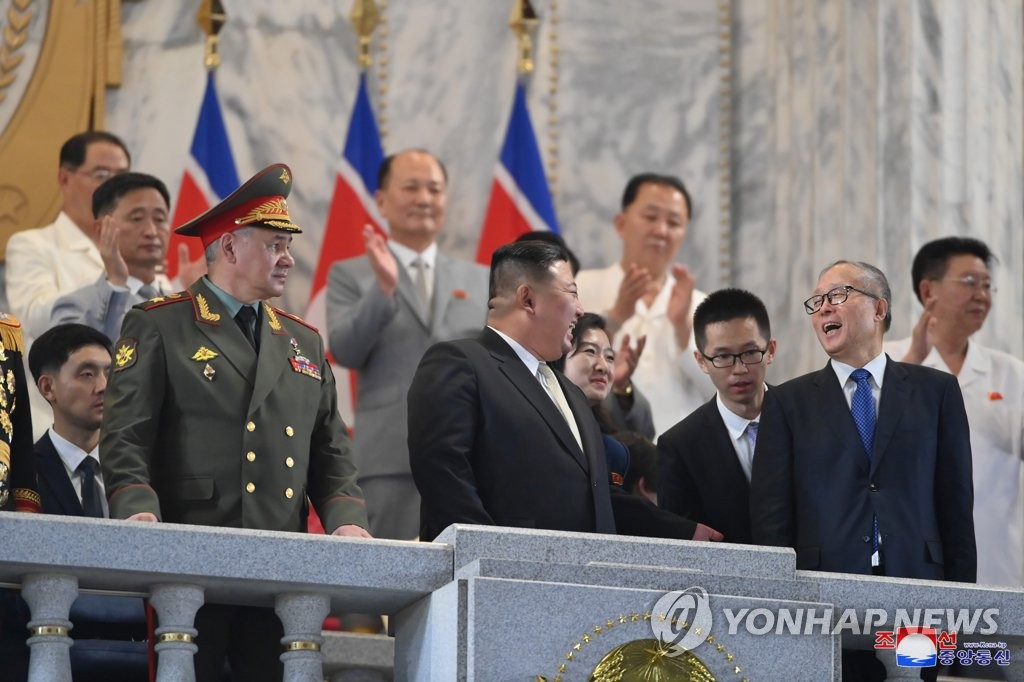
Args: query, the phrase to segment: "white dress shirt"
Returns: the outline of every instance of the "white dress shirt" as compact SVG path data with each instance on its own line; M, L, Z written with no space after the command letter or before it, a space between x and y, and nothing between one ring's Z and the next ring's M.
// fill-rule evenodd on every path
M82 500L82 491L83 475L78 472L78 468L86 457L92 457L99 465L98 446L88 453L61 436L51 427L48 431L51 440L65 468L67 474L78 497L80 504ZM95 480L99 488L101 501L105 518L109 518L109 509L101 469L97 466Z

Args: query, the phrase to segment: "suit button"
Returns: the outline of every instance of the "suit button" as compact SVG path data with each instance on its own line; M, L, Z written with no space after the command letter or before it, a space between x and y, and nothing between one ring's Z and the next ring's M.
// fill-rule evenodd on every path
M251 433L255 430L256 426L254 422L253 421L249 421L246 425L246 430Z
M869 490L872 492L877 492L879 488L877 484L873 483L872 482L869 486Z
M290 426L286 426L285 430L285 434L289 437L293 437L294 433L294 429Z
M249 494L254 493L255 489L255 485L253 482L249 482L246 486L246 490Z
M294 493L293 489L289 487L285 489L284 494L286 498L291 499L293 498L294 494Z
M862 542L867 543L871 541L871 537L866 535L861 537Z
M292 457L288 457L285 459L285 463L288 468L293 468L294 466L294 460Z
M251 451L247 452L246 457L247 461L252 462L256 459L256 455L254 451Z

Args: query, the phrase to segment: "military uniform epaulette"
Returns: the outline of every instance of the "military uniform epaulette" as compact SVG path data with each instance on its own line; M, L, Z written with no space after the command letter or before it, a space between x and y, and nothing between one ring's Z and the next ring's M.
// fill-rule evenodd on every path
M0 347L0 360L5 359L2 357L4 349L16 352L23 352L23 339L22 326L19 320L13 316L7 313L0 312L0 342L2 342L2 347Z
M192 300L192 294L188 291L173 293L155 297L146 301L140 303L135 306L147 311L173 303Z
M319 334L319 330L307 322L295 315L274 307L269 308L276 313L294 321L306 327L315 333Z

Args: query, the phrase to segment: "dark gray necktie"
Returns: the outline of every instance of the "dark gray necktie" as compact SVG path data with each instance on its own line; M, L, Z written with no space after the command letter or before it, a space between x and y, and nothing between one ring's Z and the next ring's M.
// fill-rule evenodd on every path
M99 487L96 477L98 463L92 456L86 456L76 470L81 477L81 486L82 508L86 516L96 518L104 518L104 514Z
M234 318L236 323L252 346L258 353L259 349L259 343L256 328L257 317L256 312L251 305L243 305Z

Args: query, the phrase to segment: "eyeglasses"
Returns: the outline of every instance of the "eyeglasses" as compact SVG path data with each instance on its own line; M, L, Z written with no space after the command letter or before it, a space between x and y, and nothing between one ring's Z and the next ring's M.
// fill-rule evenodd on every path
M846 302L849 296L850 291L858 292L875 300L879 300L880 297L871 293L859 289L850 285L844 285L834 288L823 294L812 296L803 302L807 314L813 314L819 310L826 299L832 305L837 305Z
M949 281L957 283L971 290L978 289L985 293L992 294L996 293L997 289L993 285L991 279L983 279L973 275L969 274L964 276L955 278L943 278Z
M743 365L752 365L761 363L768 349L764 349L753 349L736 354L724 353L713 356L708 356L701 351L701 355L716 368L728 368L734 366L738 359Z
M86 175L99 183L102 183L114 176L127 172L127 170L116 170L100 167L88 171L80 169L76 169L74 172L79 174Z

